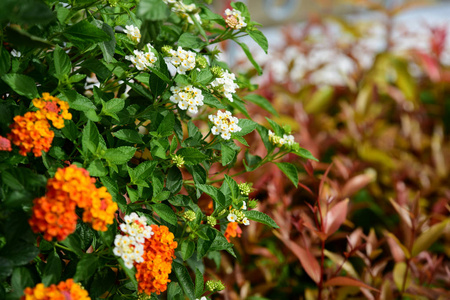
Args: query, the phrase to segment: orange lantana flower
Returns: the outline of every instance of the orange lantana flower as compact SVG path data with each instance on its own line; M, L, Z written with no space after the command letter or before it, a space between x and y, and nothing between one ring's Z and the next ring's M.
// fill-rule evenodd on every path
M83 217L83 221L92 223L92 226L95 230L104 231L108 230L106 225L113 223L115 211L119 208L118 207L105 187L97 188L95 185L95 179L90 177L88 171L75 165L58 169L54 177L48 180L47 185L47 192L45 196L34 200L33 213L29 223L34 232L42 232L46 240L51 241L54 237L58 240L63 240L70 234L75 231L77 220L77 216L75 212L76 207L84 209Z
M0 151L12 151L10 139L9 141L7 138L0 136Z
M78 300L90 300L90 298L87 291L81 287L78 283L73 282L73 279L69 279L61 282L57 285L54 284L46 288L42 283L37 284L34 288L27 287L24 291L24 296L22 296L21 300L65 300L69 299Z
M229 224L228 222L227 228L224 235L227 239L229 243L230 241L230 237L234 237L233 238L237 236L240 237L242 232L241 228L239 227L237 222L230 222Z
M72 115L68 112L69 106L67 102L63 101L56 97L52 96L48 93L43 93L41 98L36 98L32 100L34 106L40 109L37 113L38 113L39 117L45 118L52 121L53 127L60 129L64 127L64 119L68 120L72 119Z
M159 294L167 289L167 285L170 281L168 277L171 272L172 262L173 258L175 258L174 251L177 246L177 242L174 241L174 235L170 232L166 226L151 225L154 235L150 238L146 238L144 246L144 252L143 256L144 262L136 264L137 271L135 276L138 282L138 288L139 292L149 294L154 293Z
M50 125L47 120L39 117L36 112L28 112L23 116L18 116L14 117L14 123L10 125L11 131L7 138L14 144L20 148L19 153L24 156L25 156L32 151L36 158L42 155L41 151L48 152L54 137L54 132L50 130Z

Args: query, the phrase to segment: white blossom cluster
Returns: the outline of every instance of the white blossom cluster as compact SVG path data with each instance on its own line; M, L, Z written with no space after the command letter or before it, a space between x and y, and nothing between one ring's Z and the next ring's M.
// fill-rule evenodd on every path
M189 51L183 50L180 46L176 51L172 49L171 48L168 52L170 56L169 57L165 57L165 61L172 64L176 68L178 73L181 74L185 74L186 72L191 70L195 68L196 64L196 53Z
M227 217L227 220L230 222L237 222L242 224L246 226L248 226L250 223L247 217L246 218L243 212L246 208L242 208L242 210L238 210L234 209L231 210ZM245 205L245 202L244 203Z
M222 75L219 77L213 80L210 85L213 89L218 91L222 93L230 102L233 102L233 99L232 94L236 92L236 90L239 86L234 82L235 78L235 74L233 73L228 72L228 70L224 70Z
M144 51L136 50L133 51L134 55L125 56L125 59L130 60L137 69L141 71L146 70L153 67L157 60L157 58L154 52L152 51L153 47L151 44L147 44L144 48L145 52Z
M275 135L275 133L270 130L269 129L268 135L269 133L269 141L276 146L281 147L286 145L289 146L293 146L295 143L294 137L293 135L289 135L283 134L283 137L282 137Z
M117 234L114 241L115 246L113 250L114 254L122 258L127 268L132 269L134 263L143 263L144 246L145 240L149 238L154 234L151 227L147 225L146 217L140 217L134 212L124 217L125 223L120 225L120 228L123 234Z
M187 19L189 24L194 24L193 20L189 14L193 12L198 9L197 8L195 4L184 4L182 0L163 0L163 2L171 6L171 10L176 13L178 14L183 18ZM200 17L198 13L194 14L194 16L199 23L202 24L201 18Z
M178 86L173 86L169 89L172 93L170 100L174 103L178 104L178 107L183 110L187 110L191 113L195 114L198 113L198 107L202 106L204 97L200 89L196 88L191 85L176 85Z
M247 26L247 23L245 23L245 18L242 16L240 11L235 9L232 10L228 9L224 10L227 17L226 17L225 21L230 28L235 29L240 29Z
M238 126L239 119L233 116L229 111L223 112L219 110L216 115L209 115L208 118L214 125L211 130L214 136L220 134L223 139L228 140L230 139L232 133L241 131L241 127Z
M139 28L136 27L132 25L126 25L125 28L127 28L123 31L127 34L127 37L133 41L133 42L138 43L140 42L141 34Z

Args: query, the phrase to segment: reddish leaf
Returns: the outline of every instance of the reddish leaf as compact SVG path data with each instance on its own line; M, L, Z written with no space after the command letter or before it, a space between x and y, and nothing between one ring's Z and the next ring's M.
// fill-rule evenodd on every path
M369 289L378 292L380 291L358 280L348 277L339 276L337 277L332 278L324 283L324 286L354 286Z
M352 178L347 182L346 183L342 189L342 193L341 191L343 197L348 197L354 194L359 191L371 182L374 181L374 176L372 176L368 174L361 174Z
M329 236L338 230L339 228L345 220L347 215L347 211L349 199L346 199L337 204L329 210L326 216L325 223L325 233L328 237Z

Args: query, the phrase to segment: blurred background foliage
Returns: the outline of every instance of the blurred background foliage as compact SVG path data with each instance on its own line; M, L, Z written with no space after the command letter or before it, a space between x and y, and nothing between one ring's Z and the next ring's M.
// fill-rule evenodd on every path
M425 22L419 18L400 21L398 16L412 7L423 3L415 1L391 1L391 5L383 5L378 1L346 1L353 11L365 11L364 15L339 15L339 10L324 9L309 16L308 20L300 25L286 26L276 31L281 33L270 46L272 52L259 60L266 70L263 78L254 78L259 85L258 93L268 99L280 114L272 117L279 123L290 126L296 139L302 147L309 149L321 162L302 162L290 155L283 160L296 164L301 172L298 189L273 165L239 179L254 182L252 197L259 200L259 209L273 217L281 228L273 231L259 224L254 224L243 230L242 237L233 239L240 260L234 262L226 256L222 256L223 267L219 274L212 262L207 273L223 280L228 288L225 292L225 299L315 299L320 292L323 299L450 299L450 228L449 224L450 198L450 61L450 24ZM254 105L248 109L255 121L262 124L269 113ZM253 140L246 138L252 149L247 155L264 155L264 145L257 143L256 133ZM248 67L236 56L236 70L242 71ZM235 50L229 45L221 45L231 53ZM316 272L323 274L323 281L316 277ZM357 279L348 282L341 277ZM317 1L326 6L328 1Z

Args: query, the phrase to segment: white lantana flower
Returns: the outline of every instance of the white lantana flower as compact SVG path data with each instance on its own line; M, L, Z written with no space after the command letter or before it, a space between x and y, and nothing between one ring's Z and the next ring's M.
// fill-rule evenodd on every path
M237 216L235 214L231 213L229 215L228 213L227 220L230 222L236 222L237 220Z
M244 217L242 220L242 224L244 224L246 226L250 225L250 223L248 219L246 218L248 217Z
M233 98L232 96L236 91L236 90L239 86L234 82L236 78L234 73L231 73L227 71L229 70L224 70L222 76L215 79L211 82L210 87L222 93L224 97L225 97L231 102L233 102Z
M132 25L126 25L125 28L126 28L124 31L127 35L129 39L131 39L133 42L138 43L140 42L141 34L139 28L136 27Z
M176 51L172 49L169 50L170 57L165 57L165 61L172 64L176 68L178 73L181 74L185 74L186 72L191 70L195 68L196 62L195 57L196 59L196 53L189 51L183 50L180 46Z
M200 89L196 88L191 85L182 86L178 84L177 86L173 86L169 89L172 93L170 100L174 103L178 104L178 107L183 110L187 110L191 113L196 114L198 111L198 107L202 106L204 97Z
M198 9L197 8L195 4L186 4L181 0L163 0L164 3L168 4L171 8L172 11L178 14L183 18L188 20L188 23L193 24L195 24L194 23L189 13L191 13ZM194 14L194 16L199 23L202 24L201 18L200 17L198 13Z
M147 52L136 50L134 50L134 56L130 55L131 56L125 56L125 59L130 60L137 69L141 71L146 70L153 67L157 60L157 58L154 52L152 51L153 47L151 44L147 44L143 49Z
M119 225L123 234L117 234L114 241L114 246L113 252L116 256L120 256L123 260L126 267L130 269L133 268L134 263L142 263L143 260L145 238L150 238L154 234L151 227L147 225L147 221L144 216L140 217L134 212L124 217L125 223Z
M276 146L281 148L282 147L285 145L289 146L290 147L297 143L295 143L294 137L293 135L289 135L283 134L283 137L282 137L275 135L275 133L270 130L268 132L269 137L269 141Z
M225 21L230 28L235 29L240 29L247 26L247 23L245 22L245 18L242 15L240 11L235 9L232 10L228 9L224 10L227 17L226 17Z
M211 130L213 135L218 135L220 134L223 139L228 140L231 138L231 133L237 132L241 131L241 127L238 126L239 119L235 117L228 111L224 112L218 110L217 115L209 115L208 118L214 125Z

